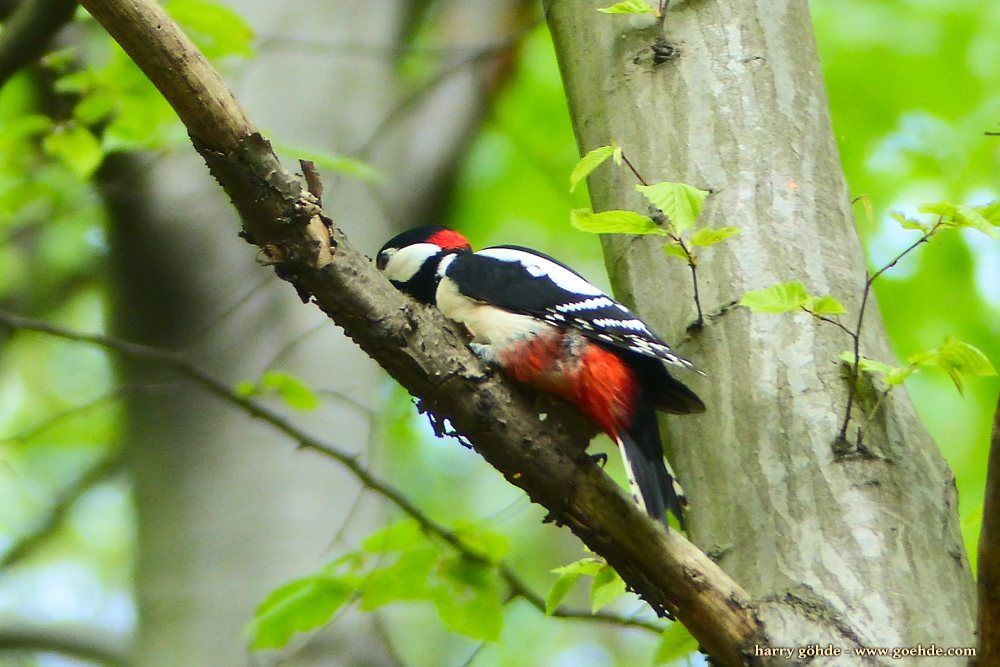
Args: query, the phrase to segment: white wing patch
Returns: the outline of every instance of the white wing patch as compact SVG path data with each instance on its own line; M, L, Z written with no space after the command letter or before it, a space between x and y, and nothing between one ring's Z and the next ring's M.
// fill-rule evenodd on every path
M610 318L599 318L593 320L593 324L601 328L618 329L623 329L628 331L650 333L647 327L641 320L637 319L622 320Z
M595 310L614 305L615 302L605 296L603 296L582 301L567 303L558 305L554 308L560 313L590 310Z
M519 262L530 275L537 277L545 276L561 288L579 295L592 296L603 296L607 298L601 290L584 279L563 267L544 258L523 251L507 248L490 248L480 251L476 254L507 262Z

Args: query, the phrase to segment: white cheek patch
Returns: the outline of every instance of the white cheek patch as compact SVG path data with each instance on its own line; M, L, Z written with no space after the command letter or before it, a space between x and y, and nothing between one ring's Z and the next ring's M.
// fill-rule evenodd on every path
M573 293L588 296L605 296L601 290L573 272L544 258L519 250L507 248L491 248L480 251L476 254L507 262L519 262L529 274L535 277L546 277L559 287Z
M435 244L429 243L418 243L401 248L391 256L384 270L386 277L393 281L404 283L412 279L428 259L442 252L441 248Z

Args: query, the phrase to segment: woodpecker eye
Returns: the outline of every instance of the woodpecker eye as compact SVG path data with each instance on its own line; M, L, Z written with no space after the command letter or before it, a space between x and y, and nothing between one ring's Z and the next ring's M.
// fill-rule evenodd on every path
M395 253L397 249L391 248L384 250L376 257L376 266L379 271L384 271L386 268L391 258Z

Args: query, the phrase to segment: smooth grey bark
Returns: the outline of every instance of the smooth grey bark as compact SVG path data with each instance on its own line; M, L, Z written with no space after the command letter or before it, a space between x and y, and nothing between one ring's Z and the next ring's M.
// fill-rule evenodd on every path
M836 357L850 345L844 333L805 314L764 315L733 308L688 337L684 328L696 319L687 266L661 252L662 240L608 236L603 239L607 265L617 293L709 374L707 378L685 377L709 405L705 415L664 420L668 450L691 501L690 525L694 542L719 558L721 566L758 599L769 640L781 647L830 642L840 646L973 645L973 581L960 535L954 479L901 388L886 399L864 434L865 452L835 456L834 444L847 399L847 381ZM679 51L679 58L655 65L650 47L660 34L654 18L604 15L595 11L607 1L547 0L546 5L581 153L615 140L648 181L681 181L712 191L701 221L706 227L739 226L739 236L698 254L702 304L708 313L738 298L744 291L800 279L813 294L835 294L856 317L867 263L856 233L829 115L807 4L804 0L672 3L665 22L665 36ZM593 209L646 209L630 172L608 166L590 176ZM863 354L879 359L893 359L876 305L870 303L862 340ZM852 442L871 405L869 386L849 432Z

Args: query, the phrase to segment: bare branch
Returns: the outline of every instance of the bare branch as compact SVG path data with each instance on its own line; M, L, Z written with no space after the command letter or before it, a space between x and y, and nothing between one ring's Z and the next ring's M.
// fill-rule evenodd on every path
M6 570L28 556L42 543L55 532L79 498L96 484L110 476L120 468L121 458L117 453L99 461L70 484L59 494L48 510L32 529L27 533L18 537L11 546L0 557L0 575Z
M0 654L7 652L56 653L67 657L105 665L124 667L129 664L121 647L113 646L111 641L95 639L92 632L72 632L47 628L23 627L8 627L0 630Z
M746 592L703 553L674 531L666 533L643 514L592 461L579 455L591 430L569 406L548 400L543 421L523 392L488 374L464 344L458 330L433 309L420 307L397 292L320 209L300 180L285 170L216 72L153 0L83 0L82 5L111 33L176 109L199 151L242 215L245 238L262 248L280 276L293 284L302 299L313 301L411 393L469 438L482 456L605 559L659 613L673 612L722 664L737 664L759 630ZM350 458L340 461L368 475Z
M978 608L977 631L980 644L977 659L980 665L1000 664L1000 398L998 404L993 427L988 467L983 516L978 552Z
M849 381L848 398L842 423L836 442L842 447L847 445L847 432L851 418L853 405L857 392L857 383L859 378L861 357L860 350L861 334L867 305L870 298L873 284L880 276L893 267L906 256L922 244L928 241L941 227L943 221L940 217L936 223L917 240L898 254L888 263L867 277L862 294L862 298L854 331L849 333L853 340L853 362ZM859 449L864 445L859 441L854 445ZM859 431L859 440L861 436Z

